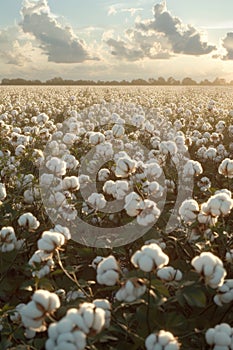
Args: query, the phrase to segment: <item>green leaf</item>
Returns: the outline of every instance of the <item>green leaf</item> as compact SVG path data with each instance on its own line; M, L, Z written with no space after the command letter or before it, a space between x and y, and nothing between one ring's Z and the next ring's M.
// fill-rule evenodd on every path
M202 308L206 306L206 296L202 288L198 287L193 287L191 288L185 288L183 295L187 303L192 307L197 307Z

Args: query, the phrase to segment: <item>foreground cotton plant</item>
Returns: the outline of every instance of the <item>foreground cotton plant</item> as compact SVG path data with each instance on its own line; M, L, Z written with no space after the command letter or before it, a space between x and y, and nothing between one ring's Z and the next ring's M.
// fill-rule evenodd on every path
M158 333L153 333L148 336L145 341L145 345L147 350L179 350L180 348L180 346L177 340L172 333L169 332L164 330L160 330Z
M152 244L142 246L141 250L136 251L131 258L131 261L134 266L141 269L142 271L146 272L150 272L158 268L161 268L169 263L169 258L156 243L150 243Z
M210 345L213 350L229 350L233 349L233 329L229 324L225 323L220 323L222 324L217 325L213 328L209 328L206 332L205 335L206 343Z
M145 285L143 280L135 278L132 278L123 283L123 284L120 290L118 290L115 296L118 301L131 302L136 300L144 294L146 290L146 285Z
M31 301L19 310L21 317L22 322L25 328L27 328L39 332L45 331L46 329L44 322L46 315L50 314L60 307L60 302L59 298L55 293L51 293L45 290L37 290L33 295Z
M225 269L224 269L222 261L216 256L210 252L204 252L192 259L191 263L195 270L203 276L205 280L205 283L211 287L211 288L215 289L222 286L224 282L224 279L226 275L227 274Z

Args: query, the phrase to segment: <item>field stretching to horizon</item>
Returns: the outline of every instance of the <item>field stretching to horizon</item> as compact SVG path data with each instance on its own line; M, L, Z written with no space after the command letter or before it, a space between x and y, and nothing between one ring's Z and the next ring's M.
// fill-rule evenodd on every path
M0 350L7 350L126 350L192 350L196 349L233 350L233 119L233 87L229 86L152 86L108 86L82 87L60 86L0 86Z

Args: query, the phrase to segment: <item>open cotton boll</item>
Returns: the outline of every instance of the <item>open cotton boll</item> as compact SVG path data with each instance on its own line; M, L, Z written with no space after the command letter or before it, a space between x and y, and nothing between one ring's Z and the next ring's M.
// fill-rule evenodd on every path
M130 216L134 217L134 216L138 215L141 209L140 208L140 204L142 200L142 199L136 192L132 192L125 197L125 202L124 209L125 209L127 214Z
M160 214L160 210L157 207L156 203L150 200L145 199L139 203L139 207L140 211L137 217L137 221L139 225L146 226L151 224L155 222L158 218Z
M156 243L152 243L148 245L144 245L141 249L141 250L136 251L131 258L131 263L136 267L140 268L142 271L149 272L157 268L162 268L163 266L168 264L169 260L169 258Z
M144 169L145 174L150 181L150 179L152 180L157 179L161 176L162 172L162 170L160 166L157 162L151 161L150 163L146 163L145 166L145 171Z
M100 284L104 284L109 286L113 286L114 285L118 282L119 276L119 267L117 262L114 256L110 255L109 257L101 259L103 260L99 262L99 263L97 267L97 282Z
M66 173L66 162L56 157L52 157L49 161L46 162L46 166L51 172L57 176L65 175Z
M233 177L233 160L229 158L225 158L219 166L218 169L219 174L221 174L230 179L232 179Z
M62 181L62 186L63 190L70 190L74 191L75 189L75 191L79 189L80 187L79 178L75 176L71 176L69 177L65 177Z
M171 141L162 141L159 146L159 149L162 154L166 155L168 154L173 155L177 153L177 146L175 142Z
M106 181L103 187L103 191L108 194L114 196L115 196L116 192L116 182L112 181L114 180L109 180L107 181Z
M217 293L214 297L214 301L218 306L222 306L226 303L229 303L233 301L233 279L225 279L223 285L218 288Z
M201 164L197 161L192 160L188 160L185 165L183 169L183 174L185 177L192 176L197 176L203 173L203 170Z
M126 194L127 193L129 189L129 185L128 181L121 180L117 180L115 183L115 193L114 191L113 195L117 200L121 200L125 198Z
M6 198L7 194L6 191L6 187L4 183L0 183L0 201L2 201Z
M34 230L38 228L40 224L40 223L34 215L33 217L33 214L29 212L30 213L25 213L20 216L18 220L18 222L19 226L28 227L28 229L30 229Z
M107 201L105 199L104 195L100 193L93 193L88 197L87 201L95 210L99 210L103 209L106 205Z
M104 142L105 140L105 135L100 132L92 132L89 137L89 143L93 145L96 145Z
M33 294L32 299L37 305L38 308L39 306L45 311L43 312L49 313L59 308L60 306L60 301L58 296L54 293L50 293L49 291L43 290L38 290Z
M136 300L144 294L146 290L146 285L145 285L143 280L135 278L130 278L132 279L127 280L122 286L120 290L118 290L115 296L118 301L120 301L131 302Z
M40 239L38 240L37 245L39 250L43 250L47 252L51 252L60 247L65 243L65 238L63 234L57 232L45 231L44 231Z
M182 272L178 269L174 269L174 268L170 266L167 266L157 270L157 276L161 279L165 281L180 281L182 278Z
M101 169L100 169L98 173L98 180L101 181L107 181L109 179L110 173L109 169L105 168Z
M113 156L114 153L112 143L108 142L104 142L102 143L97 145L96 148L96 152L97 156L104 158L109 158L107 157Z
M180 346L173 334L169 332L164 330L161 330L157 333L153 333L148 336L145 341L145 345L147 350L179 350L180 348Z
M125 131L124 127L122 125L116 124L112 127L112 135L116 138L120 138L124 135Z
M61 233L65 238L65 240L67 240L71 239L71 237L70 230L66 227L62 226L58 224L56 225L55 225L54 229L52 229L49 231Z
M3 252L8 252L14 250L16 246L17 241L13 227L9 226L10 227L2 227L2 229L0 231L0 250Z
M199 206L197 202L193 199L187 199L186 201L185 199L179 209L179 213L184 222L188 224L192 224L197 218L197 216L199 212Z
M116 165L115 173L116 177L121 177L123 178L128 177L128 176L136 171L136 161L128 157L122 157L117 160Z
M232 338L233 334L232 329L229 324L223 323L218 325L217 324L214 328L210 328L206 331L205 336L206 342L213 347L213 349L225 350L233 348L232 347Z
M99 308L103 309L105 312L105 323L104 327L106 328L110 326L111 318L111 306L110 302L106 299L95 299L93 302L94 305Z

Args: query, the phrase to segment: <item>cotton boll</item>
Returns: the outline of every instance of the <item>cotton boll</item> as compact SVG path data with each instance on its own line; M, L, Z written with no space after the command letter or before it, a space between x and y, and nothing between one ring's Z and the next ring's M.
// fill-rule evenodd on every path
M78 177L74 176L69 176L71 177L66 177L62 180L62 184L63 190L70 190L74 191L78 190L80 186L79 179Z
M126 196L125 199L125 203L124 208L126 211L128 215L133 217L139 214L140 210L140 203L142 202L142 198L136 193L134 192L132 192Z
M117 160L115 173L116 177L120 177L124 178L129 176L127 175L134 173L136 170L136 161L133 160L128 157L123 157L125 158L120 158Z
M88 198L87 200L90 205L96 210L100 210L104 208L105 207L107 202L106 201L104 195L99 193L92 193Z
M19 226L28 227L29 231L30 229L34 230L38 228L40 224L36 217L32 214L30 213L27 213L23 214L19 217L18 222Z
M66 162L58 158L54 157L53 157L48 161L46 162L46 166L51 172L57 176L65 175L66 173Z
M157 272L157 276L161 279L167 281L180 281L182 279L182 275L181 271L170 266L169 266L161 268Z
M104 258L100 262L97 267L97 282L100 284L104 284L110 286L112 286L116 284L118 280L119 276L119 267L117 262L113 255L108 256L110 257Z
M184 201L183 202L179 209L179 213L181 217L184 221L185 223L189 224L193 223L197 219L197 215L199 211L199 207L198 203L194 200L193 199L189 199Z
M160 214L160 210L157 207L156 203L150 200L145 199L145 200L140 202L139 205L140 212L138 216L137 217L137 221L139 225L146 226L155 222L158 218Z
M116 124L115 124L112 129L112 135L116 138L120 138L124 135L125 131L124 127L122 125Z
M109 169L105 168L101 169L100 169L98 173L98 180L101 181L107 181L109 179L110 173Z
M89 143L93 144L91 145L96 145L104 142L105 141L105 137L104 134L103 134L100 132L92 132L89 137Z

